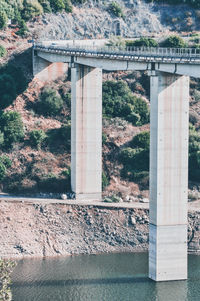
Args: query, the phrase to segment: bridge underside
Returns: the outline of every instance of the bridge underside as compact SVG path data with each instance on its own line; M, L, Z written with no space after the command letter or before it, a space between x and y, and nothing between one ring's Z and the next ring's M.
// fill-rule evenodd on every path
M71 68L72 91L71 136L71 183L77 199L101 199L102 147L102 69L110 71L123 70L148 70L151 77L151 106L150 179L150 232L149 255L149 277L156 281L187 279L187 218L188 150L189 76L200 77L199 66L194 64L187 65L174 63L163 63L131 61L102 58L95 58L75 57L37 51L34 56L33 63L33 69L35 77L39 77L43 69L48 68L50 64L63 62ZM48 71L45 78L48 82Z

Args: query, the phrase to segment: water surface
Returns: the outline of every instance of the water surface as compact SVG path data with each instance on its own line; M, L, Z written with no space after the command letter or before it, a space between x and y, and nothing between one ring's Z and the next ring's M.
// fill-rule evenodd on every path
M88 255L51 259L25 259L20 261L12 276L13 282L12 289L14 301L116 301L200 301L200 256L189 255L189 279L186 281L179 281L156 283L148 279L148 253L123 253L121 254Z

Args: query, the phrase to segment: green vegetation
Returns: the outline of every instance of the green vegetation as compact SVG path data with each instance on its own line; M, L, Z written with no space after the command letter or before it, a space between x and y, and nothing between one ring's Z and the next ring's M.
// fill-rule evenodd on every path
M124 15L123 11L121 7L117 2L113 1L109 4L108 11L118 17L122 17L123 19Z
M15 266L15 263L11 261L7 261L0 259L0 300L5 301L9 300L8 301L12 299L12 296L11 291L9 285L10 287L11 282L10 275Z
M12 163L8 156L2 155L4 156L0 156L0 181L2 181L5 177L7 170L8 167L9 169L12 165Z
M189 147L189 179L195 181L199 182L200 176L200 133L197 131L196 131L194 126L190 125Z
M38 113L45 116L54 116L58 115L61 111L63 107L63 101L62 99L56 90L54 90L51 88L46 87L40 94L38 102L36 103L35 110Z
M120 154L119 161L123 164L123 168L121 174L122 177L127 179L133 181L139 182L146 177L148 177L149 165L149 151L150 137L149 132L145 131L147 132L142 132L134 137L130 143L129 147L123 148ZM200 133L196 130L194 126L190 124L189 147L189 180L199 182L200 176Z
M7 53L6 49L1 45L0 46L0 58L5 56Z
M105 172L103 170L102 175L102 190L104 190L109 184L109 180Z
M140 47L158 47L158 44L156 40L155 42L155 40L151 38L141 37L142 38L133 41L129 40L126 40L126 47L133 47L131 46Z
M29 133L29 139L30 143L33 148L40 149L42 144L46 138L46 135L44 131L42 130L34 130Z
M4 141L3 146L7 148L12 148L13 144L22 140L24 136L24 132L23 125L20 114L14 111L10 111L6 112L1 112L0 117L0 130L2 134L3 132L4 137Z
M18 34L24 36L27 31L27 28L24 23L25 22L44 13L51 13L52 11L55 13L64 11L68 12L72 12L73 7L71 0L6 0L0 0L0 29L4 29L7 25L8 19L10 19L19 25L19 30ZM82 3L86 1L76 1L74 0L73 3Z
M166 40L162 42L160 46L165 47L178 48L182 48L187 47L187 45L182 38L176 35L173 35L169 36Z
M6 27L8 19L6 13L4 11L0 11L0 29L2 29Z
M70 123L68 124L56 129L52 129L50 130L46 133L47 137L47 144L50 150L54 152L57 152L59 149L59 147L69 151L70 150L71 142L71 125Z
M143 177L148 177L149 167L149 143L150 137L149 132L141 132L140 134L136 135L130 143L130 147L129 147L122 149L120 156L120 161L123 165L123 168L121 173L122 177L123 177L132 181L136 181L136 182L140 181Z
M28 32L28 28L24 20L22 19L18 22L19 28L19 29L16 34L22 37L25 37Z
M115 47L123 49L125 49L126 45L126 41L120 36L112 36L106 45L107 46Z
M3 109L7 107L12 104L18 94L22 93L22 91L26 88L27 82L27 81L21 69L16 67L13 64L9 64L2 67L1 66L0 73L0 92L1 98L0 105L0 109Z
M119 203L121 201L120 197L117 196L117 195L113 195L109 197L105 197L104 200L104 202L109 203Z
M120 117L130 122L134 125L141 125L149 122L149 109L147 103L142 99L133 95L132 92L126 83L122 81L114 82L116 81L107 81L103 83L103 112L104 116L112 118L116 117Z

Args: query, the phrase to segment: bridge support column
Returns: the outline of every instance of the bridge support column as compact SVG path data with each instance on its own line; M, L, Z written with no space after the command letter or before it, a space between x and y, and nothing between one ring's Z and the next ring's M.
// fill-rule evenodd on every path
M76 199L93 199L100 200L102 195L102 70L98 68L93 68L81 65L76 65L76 67L71 68L72 94L71 123L71 182L72 190L76 195Z
M189 88L189 77L176 75L165 73L158 73L151 77L151 101L150 140L150 221L149 256L149 277L156 281L178 280L187 279L187 208L188 174L188 142Z

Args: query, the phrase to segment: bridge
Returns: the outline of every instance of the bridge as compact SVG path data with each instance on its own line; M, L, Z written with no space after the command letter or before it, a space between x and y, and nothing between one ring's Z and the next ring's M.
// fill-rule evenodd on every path
M176 280L187 279L187 205L188 183L188 139L189 117L189 76L200 78L200 49L143 48L145 47L136 48L106 47L104 42L96 40L80 41L51 41L35 44L33 48L33 72L35 77L47 81L57 76L71 67L71 92L72 96L71 113L71 185L77 199L90 199L101 200L102 194L101 182L102 172L102 70L112 71L123 70L132 70L147 71L150 78L150 197L149 254L149 277L156 281Z

